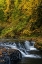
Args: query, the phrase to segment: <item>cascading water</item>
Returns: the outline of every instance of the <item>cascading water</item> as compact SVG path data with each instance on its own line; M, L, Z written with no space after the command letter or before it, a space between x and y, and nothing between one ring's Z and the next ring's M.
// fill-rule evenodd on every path
M30 50L30 42L29 41L25 41L25 48L28 50Z
M6 43L8 42L4 43L0 43L0 46L5 46L3 47L10 49L8 48L15 49L16 49L20 51L22 55L22 57L26 57L35 58L41 58L41 56L36 54L29 53L29 52L34 51L39 51L35 48L34 47L34 43L36 42L30 41L32 42L26 41L22 43L8 43L10 42Z
M25 44L26 49L29 50L36 50L38 49L34 48L34 43L36 42L30 41L32 42L26 41Z

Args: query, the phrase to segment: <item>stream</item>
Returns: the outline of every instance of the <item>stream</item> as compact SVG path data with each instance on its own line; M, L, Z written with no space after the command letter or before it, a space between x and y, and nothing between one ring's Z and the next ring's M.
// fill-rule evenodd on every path
M21 42L19 41L19 42L16 42L14 41L14 42L11 42L11 41L10 42L0 42L0 45L1 47L5 47L6 49L16 49L19 50L21 53L22 54L22 58L21 61L19 62L17 64L42 64L42 52L38 50L34 47L35 42L34 41L31 41L31 42L30 41L23 41L23 42ZM11 64L9 60L9 64ZM3 63L0 63L0 64L3 64ZM9 59L9 58L8 58ZM8 64L8 63L7 63ZM16 63L15 64L16 64Z

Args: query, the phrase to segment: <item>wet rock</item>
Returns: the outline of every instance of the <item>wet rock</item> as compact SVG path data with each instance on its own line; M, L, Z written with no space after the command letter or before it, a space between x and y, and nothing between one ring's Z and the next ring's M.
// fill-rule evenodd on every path
M19 50L15 49L7 49L3 47L1 47L0 50L0 63L3 64L14 64L14 62L17 62L22 59L22 56Z
M17 62L21 60L22 58L22 56L19 50L14 50L14 52L10 54L10 59L11 63Z
M0 64L4 64L5 62L4 58L2 57L0 57Z

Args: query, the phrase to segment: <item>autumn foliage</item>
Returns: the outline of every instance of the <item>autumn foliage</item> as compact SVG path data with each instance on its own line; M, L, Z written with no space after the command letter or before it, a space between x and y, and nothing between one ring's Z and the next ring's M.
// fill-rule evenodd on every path
M0 0L0 38L13 38L18 37L25 36L29 37L27 36L42 36L42 0Z

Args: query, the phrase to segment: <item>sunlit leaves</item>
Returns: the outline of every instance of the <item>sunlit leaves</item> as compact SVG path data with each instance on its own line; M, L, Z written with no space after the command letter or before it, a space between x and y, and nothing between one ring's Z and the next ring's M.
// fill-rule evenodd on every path
M39 30L39 33L41 28L42 22L41 23L42 15L42 11L41 6L42 8L41 1L42 0L0 0L0 22L1 20L0 25L2 22L2 25L5 25L3 27L5 28L3 29L0 28L1 32L1 36L5 36L9 35L10 36L11 34L11 38L13 35L20 34L22 32L23 35L31 35L31 33L38 32ZM4 21L5 23L3 23ZM40 12L40 13L39 14L39 12ZM7 22L5 22L5 21L6 21ZM40 28L39 29L39 27L40 27ZM13 33L13 31L14 31L14 32Z

